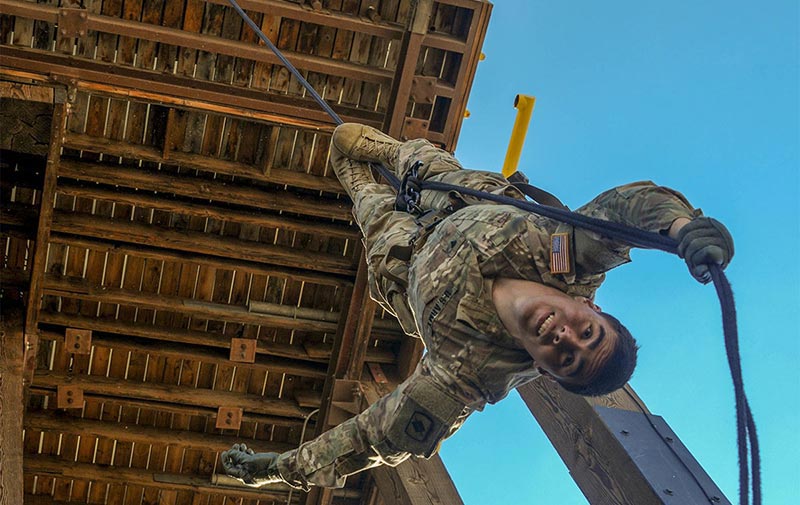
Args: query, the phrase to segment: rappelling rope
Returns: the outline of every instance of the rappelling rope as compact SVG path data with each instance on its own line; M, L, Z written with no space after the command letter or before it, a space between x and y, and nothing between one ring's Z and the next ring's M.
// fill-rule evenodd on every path
M721 305L726 351L734 387L736 411L739 470L739 492L741 505L747 505L749 490L747 444L749 440L752 477L753 505L761 505L760 458L756 428L745 393L741 369L735 307L732 291L725 275L719 265L709 264L709 268ZM618 223L601 220L549 206L440 182L418 181L422 189L445 191L455 191L483 199L514 206L559 221L593 231L612 238L624 241L634 246L657 249L677 255L677 242L672 238L656 233L641 230ZM235 0L228 0L234 9L272 51L322 108L327 112L338 126L344 121L317 92L304 77L242 9ZM379 164L370 163L397 191L402 183L391 171Z

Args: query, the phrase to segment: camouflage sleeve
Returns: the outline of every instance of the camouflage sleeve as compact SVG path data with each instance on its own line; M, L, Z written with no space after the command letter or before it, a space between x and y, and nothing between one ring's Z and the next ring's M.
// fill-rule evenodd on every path
M701 209L694 209L684 195L672 189L656 185L648 180L617 187L603 193L575 211L582 214L600 219L616 222L651 232L665 233L676 219L683 217L690 219L702 215ZM576 227L574 233L575 255L576 268L579 274L598 274L630 261L629 252L631 248L629 244L605 237Z
M397 444L397 437L392 435L399 429L407 431L416 421L406 416L409 405L413 405L414 392L422 385L435 381L425 365L427 355L411 376L402 383L391 393L381 398L359 414L331 429L315 439L303 444L297 449L283 453L279 456L277 465L282 478L291 486L307 490L312 485L331 488L344 487L347 476L380 465L396 466L413 455L428 456L412 445ZM447 422L442 433L431 433L430 443L437 446L440 441L454 433L470 413L463 404L457 411L457 416ZM442 398L442 403L448 403L447 398Z

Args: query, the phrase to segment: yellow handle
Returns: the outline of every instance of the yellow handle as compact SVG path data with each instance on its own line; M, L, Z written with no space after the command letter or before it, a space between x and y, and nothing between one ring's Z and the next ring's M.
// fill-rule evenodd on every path
M516 172L523 145L525 140L528 127L535 104L535 97L520 94L515 97L514 106L518 110L502 170L502 175L507 178Z

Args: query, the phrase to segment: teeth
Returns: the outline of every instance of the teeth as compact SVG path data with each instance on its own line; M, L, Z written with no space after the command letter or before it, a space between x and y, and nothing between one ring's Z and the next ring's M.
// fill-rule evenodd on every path
M549 328L554 318L554 314L550 314L543 322L539 328L536 336L540 336L544 334Z

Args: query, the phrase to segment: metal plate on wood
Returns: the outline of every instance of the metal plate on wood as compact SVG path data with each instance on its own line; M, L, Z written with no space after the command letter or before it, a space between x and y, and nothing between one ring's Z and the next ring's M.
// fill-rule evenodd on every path
M331 399L328 416L328 423L332 425L338 425L357 414L363 411L365 407L365 401L360 381L337 379L334 383L331 395Z
M380 384L384 384L389 383L380 365L377 363L368 362L367 364L371 374L375 382Z
M92 332L91 330L71 328L67 328L65 332L65 347L68 352L74 354L90 354L91 350L91 345Z
M229 360L236 362L254 363L256 354L256 339L251 339L233 338L231 341L230 355Z
M437 79L436 77L431 77L415 76L412 81L412 85L410 95L411 99L416 103L433 104L436 96L435 90Z
M401 139L405 141L420 138L426 138L428 133L429 126L429 122L428 120L412 118L406 118L404 121L401 137Z
M82 408L83 404L83 391L78 385L60 385L57 389L57 408L65 409L68 408Z
M596 406L595 409L600 417L628 453L635 456L632 460L652 488L658 495L664 504L673 505L686 505L731 504L663 419L659 416L650 415L652 426L644 414L620 409Z
M86 9L74 8L60 8L58 12L58 26L59 34L63 37L82 37L88 32L88 12Z
M219 407L216 422L216 428L221 429L238 429L240 428L243 415L243 408Z

